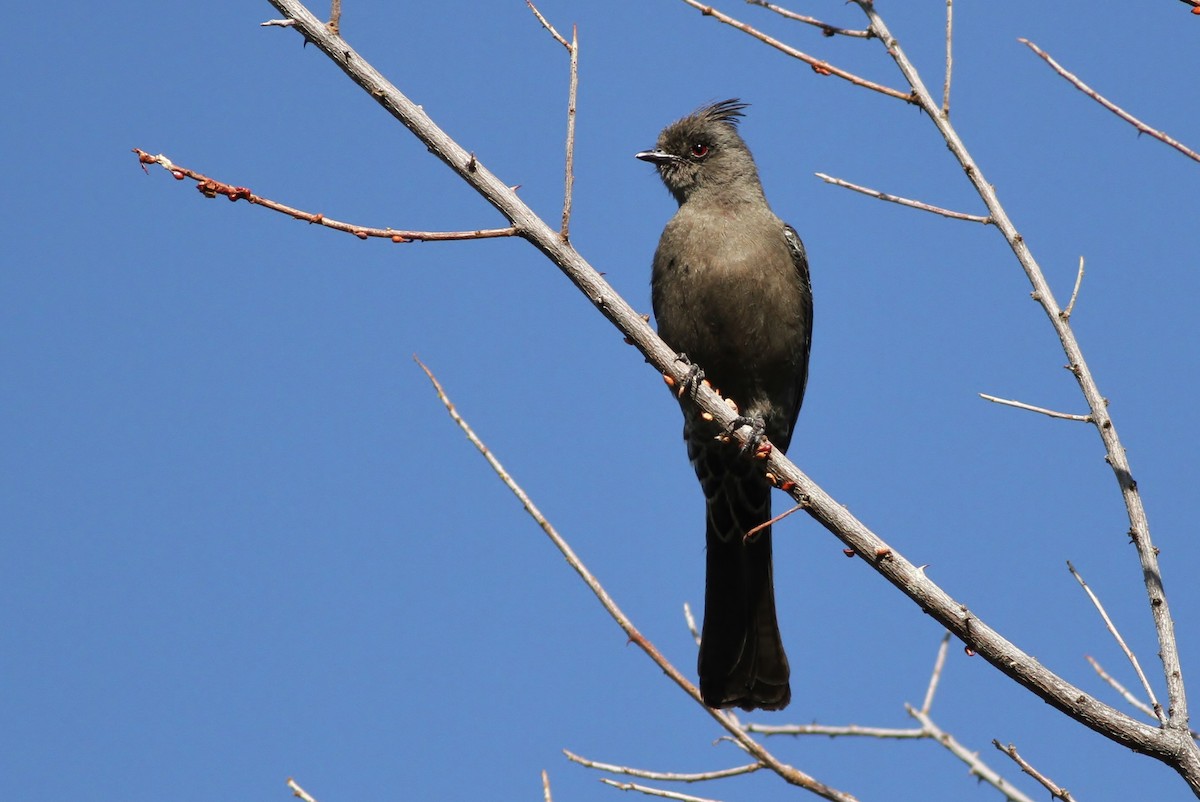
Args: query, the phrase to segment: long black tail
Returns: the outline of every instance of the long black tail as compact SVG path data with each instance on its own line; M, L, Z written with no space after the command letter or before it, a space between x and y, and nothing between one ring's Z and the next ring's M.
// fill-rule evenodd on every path
M790 702L789 667L778 628L773 592L771 535L769 526L746 540L744 534L770 518L770 487L752 462L730 451L729 444L691 440L689 451L707 500L707 568L704 618L698 665L701 696L709 707L778 710Z

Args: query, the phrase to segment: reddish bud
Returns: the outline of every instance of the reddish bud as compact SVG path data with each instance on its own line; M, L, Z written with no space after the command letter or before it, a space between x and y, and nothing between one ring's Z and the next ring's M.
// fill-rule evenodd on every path
M848 558L852 558L856 556L854 550L850 548L843 549L843 554Z
M968 646L964 646L964 652L966 656L971 657L975 656L976 652L972 648Z
M369 238L367 232L360 230L354 232L354 235L360 239L365 240Z

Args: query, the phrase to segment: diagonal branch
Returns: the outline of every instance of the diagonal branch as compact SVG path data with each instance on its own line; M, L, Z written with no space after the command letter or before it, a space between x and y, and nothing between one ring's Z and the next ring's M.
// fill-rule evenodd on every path
M1025 38L1019 38L1018 41L1026 45L1060 75L1078 89L1086 94L1101 105L1135 127L1141 133L1147 134L1172 147L1195 161L1200 161L1200 154L1161 131L1148 125L1105 98L1072 73L1068 71L1038 46Z
M686 4L723 23L735 28L784 53L808 64L820 75L835 75L854 84L910 103L914 102L911 93L907 94L895 89L878 84L848 72L796 49L710 6L694 0L681 0Z
M660 667L665 674L728 732L739 745L765 767L769 768L787 782L835 802L856 802L854 797L824 784L792 766L783 763L753 738L731 715L704 705L697 688L677 670L636 627L617 605L597 579L519 485L461 416L430 369L414 356L415 360L428 377L450 416L484 457L501 480L518 499L522 505L629 638Z
M824 36L831 37L838 35L854 38L873 38L873 34L867 29L854 30L834 26L812 17L794 12L764 0L745 0L749 4L764 7L787 19L800 22L820 28Z

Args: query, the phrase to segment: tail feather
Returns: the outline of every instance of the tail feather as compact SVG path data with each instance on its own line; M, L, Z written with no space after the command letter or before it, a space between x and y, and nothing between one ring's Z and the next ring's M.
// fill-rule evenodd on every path
M755 466L718 443L693 443L692 458L707 499L707 568L704 619L698 665L702 698L709 707L778 710L790 702L789 667L778 628L773 591L771 534L769 526L746 540L745 533L770 519L770 487Z

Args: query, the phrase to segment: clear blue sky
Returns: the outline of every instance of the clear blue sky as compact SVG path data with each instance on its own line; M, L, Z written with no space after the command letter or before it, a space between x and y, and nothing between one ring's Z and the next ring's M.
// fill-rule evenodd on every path
M321 800L540 799L540 770L548 768L558 802L619 798L559 752L677 772L733 766L745 760L618 630L445 415L410 355L430 364L466 416L649 637L689 674L695 659L680 608L703 598L702 504L679 438L679 412L652 369L553 267L523 241L395 245L362 241L200 193L157 168L145 176L129 150L136 146L286 203L366 225L440 229L501 225L503 220L295 32L257 25L278 15L267 3L14 5L3 52L4 258L0 276L0 582L0 796L11 802L287 799L291 775ZM792 456L820 484L1002 633L1085 690L1120 705L1083 660L1093 654L1132 688L1137 682L1064 565L1071 558L1101 596L1162 693L1153 632L1116 485L1093 429L982 402L979 391L1078 413L1084 407L1050 328L997 231L886 204L821 183L815 171L973 213L982 208L930 124L916 109L814 72L673 0L609 3L542 0L542 11L565 32L577 21L582 48L574 243L636 307L649 312L649 258L674 205L649 166L632 158L665 124L704 102L738 95L753 104L743 125L775 210L799 230L810 252L817 307L812 374ZM952 117L1065 303L1082 253L1088 268L1074 320L1145 495L1191 680L1200 682L1196 526L1197 224L1200 166L1135 131L1068 86L1015 39L1026 36L1146 121L1200 146L1196 17L1181 2L1062 4L1022 1L959 5ZM346 3L341 29L352 45L547 218L559 214L567 59L520 2ZM778 528L776 573L781 623L794 670L792 707L759 721L908 726L902 703L919 703L942 630L811 520L796 515ZM1039 767L1086 801L1190 798L1172 772L1068 721L954 645L934 710L937 721L1038 799L1045 796L989 745L1012 741ZM865 800L997 800L933 743L781 740L770 743L782 758ZM896 87L900 77L877 43L834 38L730 0L721 7L835 63ZM932 85L941 85L943 2L880 2L879 8ZM726 799L783 799L790 791L765 775L685 791ZM817 0L797 9L857 28L855 7Z

